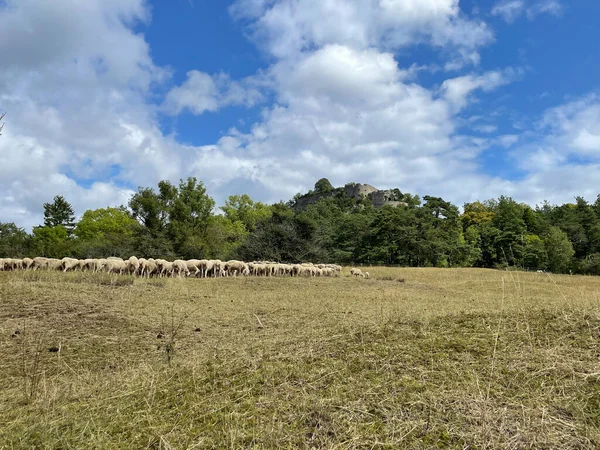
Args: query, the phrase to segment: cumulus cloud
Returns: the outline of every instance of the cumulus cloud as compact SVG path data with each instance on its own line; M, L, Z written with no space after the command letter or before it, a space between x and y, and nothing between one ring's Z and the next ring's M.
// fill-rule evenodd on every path
M195 70L188 72L186 81L180 86L172 88L168 93L163 104L164 111L172 115L177 115L186 109L198 116L206 111L213 112L230 105L242 105L250 107L261 101L263 97L257 86L257 81L249 78L240 82L231 80L230 76L223 73L212 76L203 72Z
M472 75L472 74L445 80L441 86L441 91L443 96L457 111L464 108L468 104L469 98L471 93L477 90L482 90L485 92L489 92L499 87L510 83L519 77L520 71L510 68L503 71L493 71L485 73L481 75Z
M41 222L42 204L60 193L72 202L80 215L86 208L122 204L138 184L154 183L157 178L174 177L181 173L183 152L170 138L162 135L156 124L155 114L145 99L153 85L166 79L169 72L153 64L145 38L132 30L132 26L150 19L146 3L141 0L90 0L82 3L71 0L48 2L29 0L10 0L0 7L0 60L4 63L0 75L0 104L3 111L8 111L5 127L0 142L0 221L14 221L28 228Z
M360 49L375 47L387 49L396 49L420 42L426 42L438 48L450 49L469 62L478 61L476 49L493 41L493 35L484 22L466 18L461 13L458 0L290 0L269 1L259 0L238 0L229 8L232 16L247 24L250 33L256 42L277 58L283 59L292 57L300 52L332 44L338 44Z
M548 110L544 115L542 123L545 131L550 131L546 139L552 142L559 148L561 153L597 160L600 160L600 97L594 93L582 98Z
M533 202L539 202L545 199L555 203L572 201L574 197L580 195L590 200L594 200L598 194L597 184L593 180L600 176L600 99L595 93L548 109L543 115L536 128L520 136L515 142L511 142L512 148L511 154L514 164L526 173L522 179L511 183L517 194L525 200Z
M271 200L290 197L300 190L307 190L319 177L327 177L336 185L356 180L383 187L399 186L414 192L433 191L450 198L459 199L463 193L464 184L452 181L473 177L473 183L484 184L484 178L476 175L476 158L489 143L484 139L456 135L456 115L467 102L471 93L478 89L489 91L509 82L511 71L488 73L446 83L440 92L424 88L410 79L391 54L372 49L358 49L332 43L312 52L305 52L294 62L283 60L273 66L271 72L279 104L266 111L263 118L247 135L234 131L228 140L198 149L195 170L205 174L216 173L223 175L211 188L216 193L232 179L250 179L262 186Z
M44 2L36 0L7 0L0 10L0 52L4 72L59 69L70 63L77 63L80 69L104 73L104 79L108 82L123 84L130 83L141 89L147 89L151 82L165 75L163 71L155 66L150 58L147 44L142 36L131 31L131 26L151 19L145 0L92 0L84 2L73 0L62 0L51 2Z

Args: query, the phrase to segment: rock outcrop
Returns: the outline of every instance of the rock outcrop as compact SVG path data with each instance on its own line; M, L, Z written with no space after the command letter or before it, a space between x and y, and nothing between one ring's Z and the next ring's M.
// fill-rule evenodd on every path
M315 193L303 196L297 199L293 207L297 211L305 210L311 204L313 204L324 198L335 197L342 193L348 198L358 200L365 198L369 198L377 209L387 205L394 206L407 205L403 201L398 201L396 192L393 190L380 190L368 184L350 183L341 188L337 188L329 192L319 193Z

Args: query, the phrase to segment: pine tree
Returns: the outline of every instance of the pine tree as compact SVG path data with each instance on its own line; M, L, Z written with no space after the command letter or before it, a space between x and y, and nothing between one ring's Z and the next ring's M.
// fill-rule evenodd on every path
M52 203L46 203L43 205L44 209L44 226L49 227L64 226L70 234L75 225L75 217L72 205L62 196L55 196Z

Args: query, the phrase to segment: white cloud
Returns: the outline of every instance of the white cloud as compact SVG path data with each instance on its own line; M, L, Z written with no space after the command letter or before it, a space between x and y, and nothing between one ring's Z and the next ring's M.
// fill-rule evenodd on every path
M373 49L355 49L336 43L302 55L295 61L284 60L273 66L271 73L279 104L265 111L263 119L247 134L231 132L232 140L198 149L195 168L202 176L212 174L212 193L229 189L231 180L251 179L270 201L289 198L298 191L309 189L317 178L326 177L338 185L351 181L367 182L380 187L397 187L414 192L434 192L458 200L465 193L463 180L472 178L471 182L483 186L486 178L476 175L477 165L476 158L490 143L485 139L455 136L457 104L464 105L472 92L478 89L489 91L510 81L513 71L493 72L454 81L444 86L442 95L410 81L407 71L401 69L393 55Z
M536 1L520 0L499 0L494 6L491 11L491 14L495 16L501 16L508 24L513 22L525 14L528 19L532 20L537 16L541 14L549 14L557 16L561 14L563 9L561 3L557 0L540 0Z
M561 4L558 0L542 0L534 3L531 7L527 9L527 16L530 20L536 17L537 15L546 13L551 15L558 16L562 14L563 8Z
M554 203L568 202L580 195L590 200L594 200L598 194L597 180L600 176L600 98L594 93L547 110L544 114L537 129L524 133L519 139L519 145L512 147L512 157L514 162L526 175L519 181L511 182L514 192L526 201L536 203L546 199Z
M505 21L510 23L512 22L522 15L525 9L525 5L524 0L503 0L494 5L491 11L491 14L497 16L501 16Z
M151 82L165 75L152 63L147 44L141 35L133 33L128 26L141 22L147 22L150 17L144 0L91 0L83 2L75 0L64 0L49 2L34 0L7 0L0 10L0 53L4 72L58 69L75 62L81 70L103 72L105 81L116 83L130 83L141 89L147 89Z
M582 98L548 110L545 114L542 123L549 135L547 139L551 141L559 148L562 153L593 159L600 160L600 97L594 93Z
M497 138L499 143L502 147L508 148L512 146L518 142L519 140L519 135L509 134L507 135L502 135Z
M88 0L82 3L71 0L59 0L51 2L28 0L10 0L0 7L0 60L4 63L0 75L0 108L8 112L0 142L0 221L15 221L23 226L31 227L41 222L42 204L58 194L62 194L73 203L78 214L91 207L114 205L125 202L133 187L156 182L160 178L175 177L182 173L184 153L171 138L164 137L157 127L155 114L146 102L146 97L154 83L163 81L169 72L154 65L143 36L132 31L131 26L141 21L146 23L150 17L146 3L141 0Z
M510 68L503 71L491 71L478 76L472 75L467 75L455 78L445 80L441 86L441 92L444 98L458 111L465 107L468 103L471 93L477 90L482 90L485 92L489 92L499 87L510 83L520 76L520 71Z
M396 49L415 43L426 42L438 48L452 49L458 57L468 62L479 61L474 55L478 48L491 42L493 35L484 22L465 18L460 10L458 0L286 0L273 1L252 0L237 0L230 8L232 16L240 20L249 21L249 30L256 42L279 59L293 58L297 53L332 44L337 44L359 49L374 47Z
M475 130L476 131L480 131L478 132L489 134L494 133L497 131L498 127L495 125L486 125L482 124L480 125L476 125L471 128Z
M196 70L188 71L186 81L180 86L174 87L169 91L163 104L163 108L168 114L179 115L183 110L188 109L194 114L199 115L206 111L213 112L223 107L234 105L242 105L251 107L262 99L262 95L256 86L256 80L247 79L240 82L231 80L229 76L223 73L212 76Z

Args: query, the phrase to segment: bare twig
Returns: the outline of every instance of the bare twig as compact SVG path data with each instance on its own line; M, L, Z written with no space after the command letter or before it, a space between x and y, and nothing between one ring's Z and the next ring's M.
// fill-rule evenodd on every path
M171 322L168 341L165 346L166 355L168 364L170 365L172 361L175 351L176 340L177 334L180 330L189 317L196 312L199 308L193 310L186 314L182 315L177 325L175 323L174 305L172 305L171 310Z

